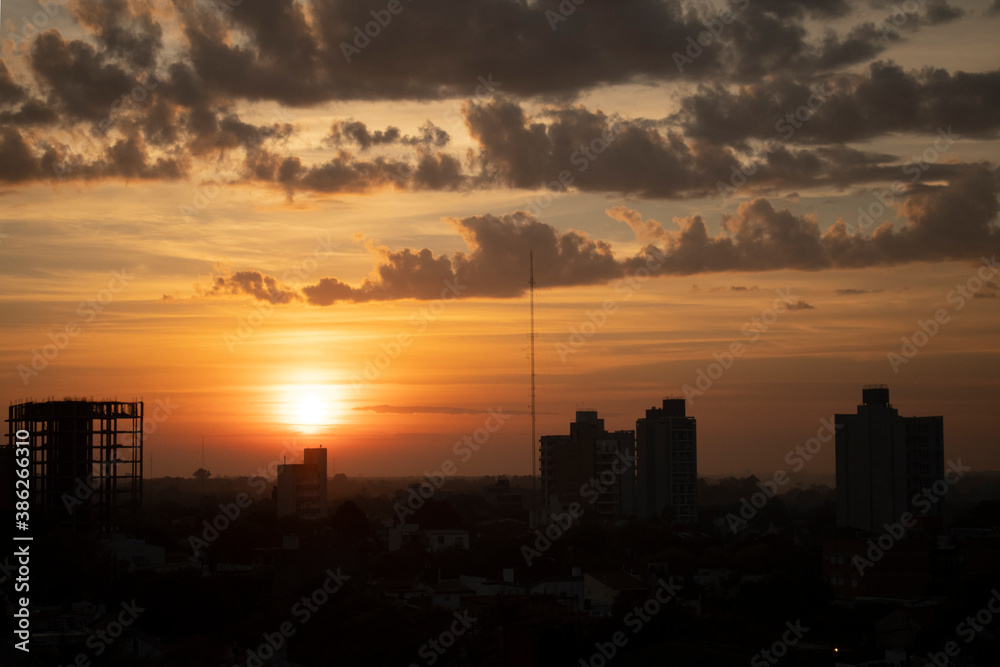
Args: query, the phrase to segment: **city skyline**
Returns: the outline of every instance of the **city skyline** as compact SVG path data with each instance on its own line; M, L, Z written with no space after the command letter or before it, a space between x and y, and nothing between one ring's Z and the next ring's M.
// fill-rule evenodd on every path
M639 1L568 3L480 1L455 9L437 0L385 6L359 2L46 2L3 2L0 100L0 402L72 397L146 402L146 454L154 475L188 476L201 464L219 475L246 475L293 450L324 446L339 472L357 476L419 476L453 460L460 475L530 474L528 256L534 254L538 436L557 433L582 406L599 410L610 431L634 428L635 416L667 396L683 396L698 426L698 474L768 476L829 417L851 409L862 384L888 384L907 413L943 415L947 457L961 456L978 470L1000 470L993 413L1000 390L997 137L1000 78L996 3L972 0L919 3L915 12L881 2L709 2L695 6ZM465 460L455 445L484 427L492 409L508 417ZM833 475L834 451L824 448L802 472Z

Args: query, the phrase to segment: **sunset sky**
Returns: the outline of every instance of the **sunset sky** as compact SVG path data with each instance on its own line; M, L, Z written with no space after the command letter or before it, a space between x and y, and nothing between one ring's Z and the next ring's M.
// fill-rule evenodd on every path
M698 473L770 475L834 413L854 412L865 383L887 383L900 414L945 416L945 455L977 470L1000 470L997 442L1000 379L1000 226L998 222L1000 98L1000 0L737 0L730 3L639 0L232 0L2 1L0 92L0 396L4 403L71 396L146 401L146 476L191 474L202 463L216 475L248 474L305 446L327 446L336 471L352 475L419 475L454 459L460 475L530 473L528 251L534 252L538 434L565 433L576 409L597 409L610 429L625 429L666 396L689 395L688 413L698 419ZM485 424L490 408L511 416L467 462L451 446ZM832 445L810 462L807 473L833 472Z

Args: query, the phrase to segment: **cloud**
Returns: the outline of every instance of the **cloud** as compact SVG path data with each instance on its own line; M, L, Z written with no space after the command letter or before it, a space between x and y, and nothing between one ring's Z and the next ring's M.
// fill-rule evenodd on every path
M364 152L373 146L397 144L414 146L419 145L433 146L441 149L447 144L450 138L447 132L437 127L429 121L422 126L420 136L403 135L398 128L390 126L384 130L369 131L366 125L359 121L350 120L346 121L335 121L325 141L333 145L340 145L346 143L356 143Z
M140 3L131 3L126 0L80 0L75 9L75 15L80 23L91 30L108 53L117 57L124 62L133 64L139 68L149 68L155 65L156 58L162 46L162 28L147 8L140 8Z
M624 222L630 226L635 234L638 241L645 242L660 240L666 238L667 233L659 222L652 219L642 220L642 216L635 210L622 206L617 206L605 210L606 214L613 219Z
M311 305L328 306L338 302L463 297L507 298L522 295L527 287L529 250L535 254L535 281L541 288L606 284L643 267L656 275L688 275L728 271L815 270L895 265L916 261L973 260L1000 251L1000 229L996 226L998 179L984 167L944 185L913 187L901 208L905 224L897 228L886 222L871 234L850 231L846 222L840 218L823 232L815 215L797 215L786 209L776 209L768 199L759 198L740 204L735 214L723 214L719 233L713 236L701 215L674 219L678 232L663 231L662 243L650 243L633 257L616 258L610 244L573 230L561 232L524 211L498 216L488 214L448 220L464 240L468 250L437 256L430 250L392 249L368 244L377 262L371 276L356 287L330 276L303 288L300 295L258 271L244 271L216 281L208 294L250 295L274 303L287 303L302 298ZM617 207L607 210L610 217L634 224L643 217L632 209ZM639 230L664 228L653 220L645 220ZM840 295L857 294L862 290L837 290ZM803 301L795 309L813 308Z
M209 296L238 296L247 295L272 304L286 304L301 300L300 296L294 290L280 285L275 278L254 270L243 270L224 276L219 276L213 282L210 289L204 292Z
M561 233L523 212L503 216L483 215L450 220L465 241L469 251L436 256L427 248L417 251L407 249L392 251L384 247L369 247L379 261L371 277L355 288L335 278L327 277L301 290L307 301L314 305L331 305L339 301L359 302L410 298L428 300L440 298L448 291L452 296L475 297L514 297L526 292L530 249L534 253L536 281L550 287L604 283L623 274L624 265L614 258L609 243L589 239L582 233L571 231Z
M880 293L885 290L880 289L872 290L848 288L834 290L838 296L853 296L858 295Z
M806 310L815 309L815 307L808 303L803 300L798 300L794 303L787 304L787 309L792 311L799 310Z
M994 136L1000 127L1000 116L991 112L1000 102L1000 70L970 73L928 68L909 72L891 62L874 62L861 74L836 74L812 82L789 75L771 74L752 84L734 90L721 84L700 86L698 92L681 100L681 109L671 120L679 124L688 136L718 143L738 144L747 139L772 139L786 143L839 143L863 140L893 132L918 132L936 136L939 129L951 127L963 135ZM892 156L873 156L885 161Z

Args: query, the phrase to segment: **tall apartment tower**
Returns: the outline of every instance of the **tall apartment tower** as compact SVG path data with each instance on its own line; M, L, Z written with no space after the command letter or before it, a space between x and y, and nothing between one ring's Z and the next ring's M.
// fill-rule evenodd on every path
M836 434L836 490L838 526L875 532L882 531L884 524L898 522L902 514L909 511L918 516L940 517L941 503L932 503L929 511L915 512L912 503L912 498L944 477L943 417L900 417L889 401L889 388L884 385L865 385L862 392L862 404L857 407L857 414L835 414Z
M663 516L668 507L675 524L692 524L697 522L697 443L695 418L686 416L684 398L668 398L663 400L662 408L651 408L646 411L646 416L636 421L637 485L637 511L640 518Z
M570 424L570 435L542 435L540 446L540 466L542 494L546 515L563 510L571 501L595 507L599 514L607 516L623 516L634 515L635 472L634 453L634 432L629 430L607 432L597 411L576 411L576 421Z
M323 519L327 513L327 450L323 448L304 448L303 453L303 462L298 464L284 464L278 466L277 481L277 514L279 518L292 515L305 519Z
M46 523L82 531L109 532L120 530L125 523L138 518L141 510L143 489L143 402L99 401L68 398L43 402L29 401L10 405L8 413L9 465L17 448L27 449L28 476L32 516Z

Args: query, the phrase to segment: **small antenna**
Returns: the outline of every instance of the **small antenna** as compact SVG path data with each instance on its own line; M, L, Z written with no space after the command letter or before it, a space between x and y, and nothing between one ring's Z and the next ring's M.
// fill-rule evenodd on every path
M537 463L536 450L536 401L535 378L535 338L534 315L534 291L535 283L533 275L533 250L529 250L529 280L530 302L530 380L532 459L532 518L530 523L534 523L537 510L536 467Z

